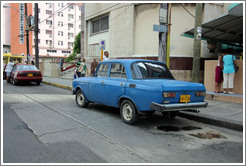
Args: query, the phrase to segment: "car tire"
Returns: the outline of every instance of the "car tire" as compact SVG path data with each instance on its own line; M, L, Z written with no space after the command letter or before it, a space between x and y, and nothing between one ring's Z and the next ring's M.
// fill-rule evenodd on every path
M76 104L80 107L83 108L88 107L86 106L90 103L85 99L83 92L80 90L79 89L76 93L75 100L76 100Z
M36 85L40 85L40 82L36 82Z
M125 100L121 103L120 108L120 112L122 120L126 123L131 125L137 122L139 117L139 115L136 108L132 102L128 100Z
M179 111L171 111L169 112L162 112L162 116L166 119L173 119L177 116Z

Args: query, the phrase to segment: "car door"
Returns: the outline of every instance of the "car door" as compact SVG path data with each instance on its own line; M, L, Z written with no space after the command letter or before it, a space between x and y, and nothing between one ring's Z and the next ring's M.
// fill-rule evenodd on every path
M109 78L104 82L105 90L104 88L104 93L105 99L104 97L105 103L105 104L110 106L117 107L118 105L118 100L125 92L125 86L127 81L127 77L124 65L120 63L112 63L110 69Z
M104 89L105 88L104 84L108 77L109 65L109 63L101 63L97 70L95 75L93 79L90 81L89 88L89 99L90 101L102 104L105 104L104 99L105 98Z

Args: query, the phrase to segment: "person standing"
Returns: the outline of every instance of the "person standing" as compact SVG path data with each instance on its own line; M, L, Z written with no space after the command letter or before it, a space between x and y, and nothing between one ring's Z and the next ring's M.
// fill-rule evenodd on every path
M96 60L95 58L91 65L91 77L93 75L98 65L98 62Z
M12 59L10 59L7 65L6 70L7 75L6 82L9 83L10 81L10 75L14 65L15 65L19 62L18 61L15 63L14 64Z
M234 62L236 66L236 60L235 56L231 55L232 51L231 49L227 49L225 55L223 57L223 78L224 76L223 87L224 91L222 92L225 94L229 93L230 94L235 94L232 91L232 90L234 86L234 77L235 75Z
M103 61L105 61L110 60L109 56L109 52L107 51L105 51L104 54Z
M78 61L76 61L76 65L77 71L76 69L76 74L78 78L81 77L81 71L79 71L79 70L81 63L81 58L78 58Z
M221 90L221 85L223 81L223 74L222 67L223 69L222 63L222 59L224 54L220 54L222 53L218 54L218 63L215 69L215 88L214 92L217 93L221 93L220 88Z
M86 72L87 70L87 68L84 57L81 63L79 69L78 67L78 71L81 73L81 77L85 77Z

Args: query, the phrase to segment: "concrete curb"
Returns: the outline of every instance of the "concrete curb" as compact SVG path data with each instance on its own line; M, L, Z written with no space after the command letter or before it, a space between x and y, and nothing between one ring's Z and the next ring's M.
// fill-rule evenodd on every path
M65 89L70 90L74 89L70 86L67 86L58 84L45 81L42 81L42 83L53 86Z
M230 120L230 123L228 120L216 117L216 119L213 119L215 118L207 115L202 115L198 113L197 115L194 115L190 113L179 112L179 114L178 116L189 119L196 121L197 121L209 124L220 127L222 127L238 131L242 132L243 130L243 124L239 124L241 123L233 120Z

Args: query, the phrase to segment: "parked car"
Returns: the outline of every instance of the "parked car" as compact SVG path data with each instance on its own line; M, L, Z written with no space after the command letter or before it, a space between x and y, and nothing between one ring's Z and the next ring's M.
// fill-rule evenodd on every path
M93 77L86 77L75 79L73 82L73 93L76 94L75 100L78 106L84 108L91 102L120 108L121 119L128 124L134 124L138 119L140 114L151 114L156 111L160 112L164 115L170 115L174 117L178 111L191 111L198 112L197 110L201 108L206 108L208 104L204 101L206 89L204 85L199 83L195 83L175 80L165 63L156 61L125 59L115 60L103 61L99 63Z
M10 75L10 82L14 85L18 84L18 83L35 82L36 82L37 85L41 85L40 84L42 80L42 75L41 71L38 70L34 65L18 64L13 67L13 68Z

